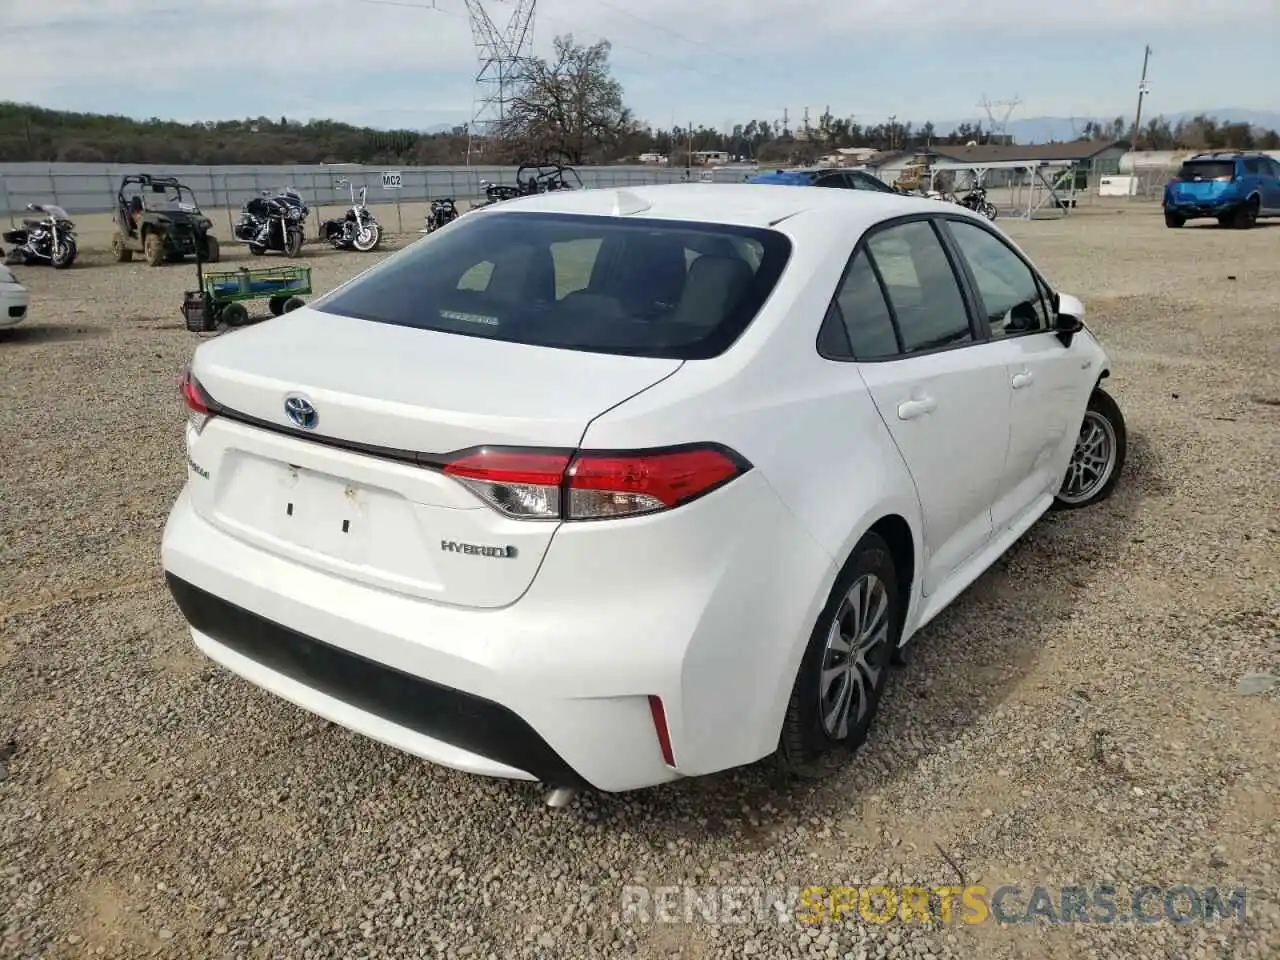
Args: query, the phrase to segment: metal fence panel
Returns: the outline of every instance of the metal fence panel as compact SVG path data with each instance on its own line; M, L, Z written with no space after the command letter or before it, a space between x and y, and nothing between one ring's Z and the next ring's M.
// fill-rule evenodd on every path
M30 203L54 202L73 214L105 213L114 209L120 178L131 173L176 177L195 192L198 203L211 209L236 208L260 192L293 185L313 207L349 204L348 188L339 182L344 177L357 189L368 188L368 203L412 203L447 197L465 201L482 197L485 182L515 185L517 166L400 167L401 187L397 190L384 189L382 175L387 168L353 165L278 166L175 166L67 163L0 163L0 211L12 221ZM689 175L684 168L649 166L585 166L576 168L585 187L618 187L681 181ZM691 178L734 183L744 178L743 170L693 170Z

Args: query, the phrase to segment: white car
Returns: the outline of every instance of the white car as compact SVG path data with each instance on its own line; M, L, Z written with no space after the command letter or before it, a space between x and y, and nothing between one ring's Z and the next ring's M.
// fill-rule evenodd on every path
M19 283L7 266L0 265L0 329L11 327L23 321L27 315L29 304L29 295L27 289Z
M198 347L183 383L189 475L163 532L163 569L199 648L224 667L321 716L430 761L478 774L541 781L554 803L585 787L621 792L776 757L788 771L810 773L827 750L861 745L904 645L1052 506L1083 507L1110 495L1125 459L1125 421L1101 384L1109 359L1082 322L1081 302L1058 291L994 225L958 206L887 194L750 185L686 184L553 193L500 203L428 236L303 309Z

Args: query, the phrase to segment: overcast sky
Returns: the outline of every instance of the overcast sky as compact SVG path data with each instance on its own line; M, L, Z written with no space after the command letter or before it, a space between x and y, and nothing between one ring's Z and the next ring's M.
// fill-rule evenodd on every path
M692 121L717 127L754 118L779 120L785 107L795 123L807 105L814 121L828 104L833 113L865 123L981 117L980 99L1022 98L1015 117L1131 114L1134 107L1144 44L1152 44L1150 114L1208 108L1277 109L1280 75L1280 0L942 0L644 0L538 0L534 52L545 52L555 34L571 32L581 41L612 40L616 73L637 116L659 126ZM462 0L411 0L0 0L0 97L66 109L193 120L258 116L337 119L381 127L424 127L466 121L471 114L476 53ZM491 16L502 26L513 8L509 1L485 0Z

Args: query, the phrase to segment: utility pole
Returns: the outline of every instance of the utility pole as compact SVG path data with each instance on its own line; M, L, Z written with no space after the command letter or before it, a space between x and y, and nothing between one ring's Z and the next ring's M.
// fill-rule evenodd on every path
M789 129L789 116L788 109L784 107L782 125L783 123L783 130L782 132L784 136L788 136L790 132Z
M1147 76L1149 59L1152 51L1148 44L1144 50L1144 59L1139 88L1137 106L1131 139L1130 150L1135 152L1138 148L1138 141L1143 103L1148 90Z
M890 152L894 152L896 145L896 115L892 115L888 118L889 122L890 147L889 148Z

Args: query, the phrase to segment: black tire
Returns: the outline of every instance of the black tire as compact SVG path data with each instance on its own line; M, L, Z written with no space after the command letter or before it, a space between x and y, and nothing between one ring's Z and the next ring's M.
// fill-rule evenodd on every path
M998 214L996 206L988 201L984 201L980 208L980 213L990 221L996 221Z
M1120 478L1127 454L1127 428L1122 412L1113 398L1103 389L1095 388L1089 400L1078 440L1067 473L1052 506L1058 510L1078 509L1094 505L1110 497ZM1101 481L1086 485L1084 490L1068 493L1068 488L1077 467L1077 458L1085 455L1082 448L1087 436L1095 428L1101 431L1111 444L1114 455L1108 455L1109 470Z
M795 681L781 731L775 759L785 774L809 778L823 774L822 759L837 748L857 750L865 741L875 717L888 677L890 661L902 631L897 572L888 545L876 533L868 533L859 541L837 580L812 632ZM844 614L851 589L861 582L865 589L878 581L879 587L870 586L872 595L884 601L883 629L874 631L879 640L862 661L869 667L864 673L855 666L845 681L852 686L854 674L870 683L859 682L855 691L851 686L848 721L843 728L830 729L823 716L826 691L822 689L822 675L828 656L828 637L838 618L847 627L852 620ZM855 714L854 696L866 707Z
M1248 200L1233 211L1231 222L1234 229L1249 229L1255 226L1260 212L1260 201L1255 197Z
M272 316L277 317L281 315L284 311L284 307L285 303L288 298L280 297L271 297L268 302L268 309Z
M220 246L216 238L212 236L206 236L205 241L205 249L202 262L215 264L220 262Z
M283 312L286 313L296 310L306 305L304 301L298 297L290 297L283 303Z
M283 253L286 257L292 259L298 257L302 251L303 243L303 233L299 230L286 231Z
M112 237L111 250L113 260L118 263L129 263L132 259L132 251L125 243L122 237L117 233Z
M1186 222L1185 218L1175 213L1166 211L1164 215L1165 224L1167 228L1181 228Z
M54 251L51 262L55 269L66 269L71 267L76 260L78 251L75 242L67 239L58 244L58 249Z
M148 233L144 241L143 250L146 261L150 266L159 266L165 263L168 255L165 246L164 239L159 233Z
M248 247L250 253L255 256L262 256L266 253L266 248L256 244L250 244Z
M220 319L227 323L228 326L235 327L242 326L247 323L249 319L249 315L247 310L243 304L236 302L228 303L222 310Z

